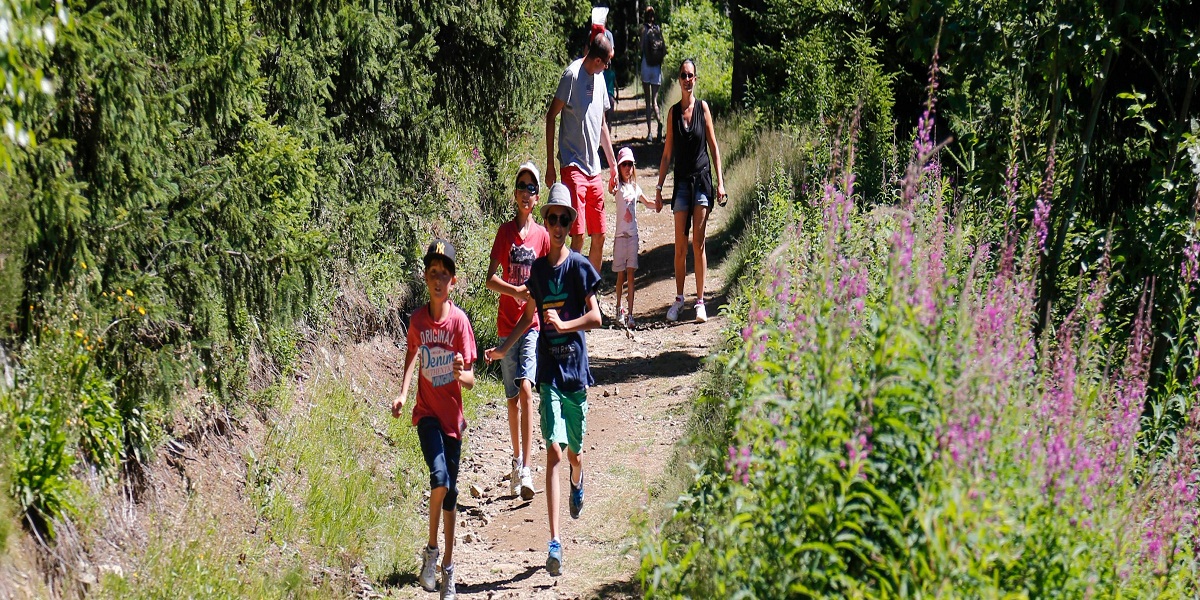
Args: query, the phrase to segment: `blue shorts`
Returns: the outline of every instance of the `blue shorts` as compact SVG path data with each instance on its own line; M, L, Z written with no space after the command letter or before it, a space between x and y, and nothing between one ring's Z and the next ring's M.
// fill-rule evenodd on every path
M697 206L701 206L707 208L711 206L709 199L698 186L689 181L676 181L674 189L672 203L672 212L686 212Z
M538 338L539 334L537 330L530 329L516 341L501 360L502 380L504 385L506 398L516 398L519 394L521 380L526 380L533 386L536 380L536 359ZM506 339L499 339L499 345L503 345Z
M441 487L447 488L447 493L442 503L442 510L453 512L456 508L457 492L457 481L461 451L461 440L450 437L443 433L439 421L433 417L424 417L417 423L417 431L423 455L430 472L430 484L431 490Z

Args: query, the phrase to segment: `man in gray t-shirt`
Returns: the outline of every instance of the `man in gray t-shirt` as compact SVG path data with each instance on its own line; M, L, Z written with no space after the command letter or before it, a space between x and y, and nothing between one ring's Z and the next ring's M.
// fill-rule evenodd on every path
M603 73L613 55L613 44L601 32L592 36L586 56L573 62L565 69L546 115L547 162L546 181L552 185L556 178L555 159L555 122L561 112L561 124L558 130L558 154L562 181L570 192L577 216L571 228L571 249L581 251L585 234L591 238L588 259L599 272L602 261L606 224L604 212L605 189L601 177L600 147L604 150L610 168L608 191L615 189L616 181L615 159L605 114L610 105Z

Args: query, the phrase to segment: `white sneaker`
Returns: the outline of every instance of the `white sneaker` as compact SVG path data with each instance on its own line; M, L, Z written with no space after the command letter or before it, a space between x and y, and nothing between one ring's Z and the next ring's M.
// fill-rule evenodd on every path
M515 496L518 492L520 488L520 476L521 464L517 458L512 458L512 469L510 475L510 493Z
M443 577L440 592L440 600L456 600L456 592L454 578L454 564L442 568Z
M673 322L678 320L680 311L684 308L684 299L677 297L673 304L669 308L666 316L667 320Z
M534 499L535 491L531 475L531 471L529 467L522 467L520 470L519 483L520 493L520 497L524 500L528 501Z
M434 592L438 591L437 575L437 563L439 556L439 549L426 547L422 552L422 565L419 577L419 582L422 588L429 592Z
M631 330L635 328L635 320L632 314L628 314L627 317L626 327Z
M704 302L700 302L695 305L695 320L700 323L703 323L707 321L707 316Z
M618 327L627 327L628 321L629 316L627 312L624 308L619 308L617 314L616 323Z

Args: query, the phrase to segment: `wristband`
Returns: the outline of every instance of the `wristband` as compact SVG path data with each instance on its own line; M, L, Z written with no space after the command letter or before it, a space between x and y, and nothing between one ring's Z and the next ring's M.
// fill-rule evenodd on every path
M657 186L656 184L656 190L660 192L663 190L663 186L662 184L658 184Z

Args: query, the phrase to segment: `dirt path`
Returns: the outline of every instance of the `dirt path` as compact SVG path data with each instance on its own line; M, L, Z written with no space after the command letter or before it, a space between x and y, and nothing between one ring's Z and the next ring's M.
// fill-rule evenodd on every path
M638 328L629 332L609 325L614 312L614 276L609 269L611 240L607 243L601 304L606 326L588 334L589 353L596 386L589 391L588 429L583 456L587 477L585 510L579 520L570 519L567 509L567 468L562 468L561 501L565 572L555 579L544 570L548 534L544 487L545 448L536 445L532 461L538 494L529 503L509 494L507 478L510 451L506 413L500 399L472 424L460 478L461 502L455 558L459 595L463 598L622 598L639 596L636 572L640 562L634 525L647 514L647 504L687 418L686 405L692 396L705 357L719 333L723 320L718 311L724 300L719 264L711 264L707 283L709 319L704 325L693 322L694 279L687 278L688 304L677 323L667 323L665 313L675 294L673 271L673 221L668 208L657 214L644 209L639 215L641 245L635 305ZM622 91L614 127L615 147L631 145L637 158L639 183L652 199L662 144L646 142L642 93L629 88ZM714 235L723 228L726 212L718 209L709 225L710 257ZM403 597L432 597L414 584L396 591ZM609 231L613 230L614 203L608 198ZM482 493L478 498L467 492L473 485ZM534 437L540 437L535 413ZM669 175L664 190L673 189Z

